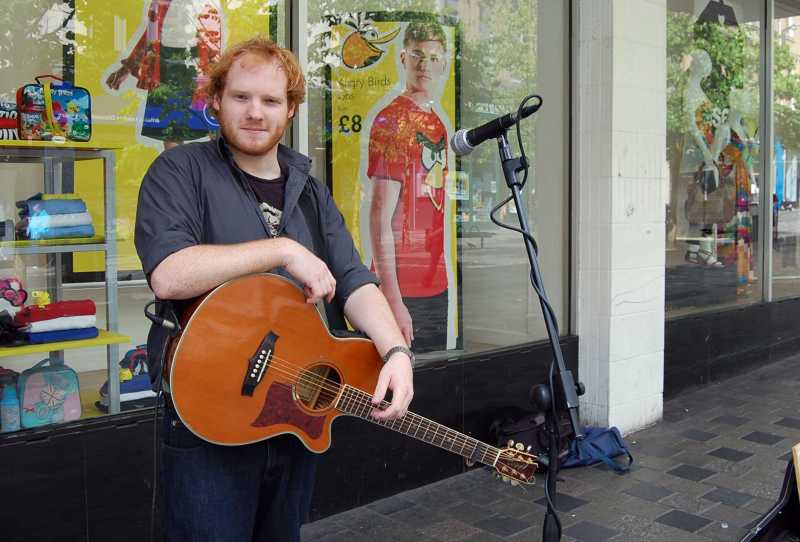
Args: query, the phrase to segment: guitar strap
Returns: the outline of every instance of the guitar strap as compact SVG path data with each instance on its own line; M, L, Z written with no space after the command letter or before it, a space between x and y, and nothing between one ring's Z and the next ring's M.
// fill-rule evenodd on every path
M327 262L327 253L322 226L319 216L319 197L317 193L316 181L309 177L298 203L303 213L306 223L311 234L315 254ZM334 336L350 335L344 316L342 308L336 298L330 303L324 301L324 307L329 329Z

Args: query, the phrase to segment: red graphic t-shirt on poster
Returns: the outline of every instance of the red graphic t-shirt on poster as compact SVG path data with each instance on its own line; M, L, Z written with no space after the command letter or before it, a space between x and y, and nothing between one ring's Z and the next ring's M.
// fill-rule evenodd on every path
M398 204L392 219L392 226L395 242L395 253L398 283L403 297L431 297L446 291L448 286L444 253L444 223L445 181L447 173L447 134L445 126L435 112L422 109L408 97L398 96L375 117L370 133L367 177L388 179L402 183Z

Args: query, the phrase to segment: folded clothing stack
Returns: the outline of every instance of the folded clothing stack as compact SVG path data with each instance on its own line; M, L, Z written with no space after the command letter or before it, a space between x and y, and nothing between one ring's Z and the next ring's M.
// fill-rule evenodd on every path
M120 388L120 407L122 411L148 407L155 404L156 394L152 389L148 368L146 345L142 344L135 348L128 350L119 364L120 368L119 374ZM101 399L94 404L103 412L107 412L109 407L108 382L104 382L99 391Z
M155 404L156 393L152 389L152 385L148 374L140 374L132 377L130 373L124 374L124 369L120 375L120 404L121 410L129 410L137 408L146 408ZM100 389L100 400L94 404L102 411L107 413L110 401L108 394L108 384L106 381Z
M25 334L28 341L33 344L39 344L62 341L95 338L99 334L96 324L96 306L92 300L73 300L71 301L61 301L42 306L31 305L23 308L14 316L14 324Z
M73 195L65 194L54 197L50 195L36 194L30 198L17 202L16 205L19 209L20 220L17 225L17 230L21 238L34 240L64 238L94 237L95 232L91 217L83 200Z

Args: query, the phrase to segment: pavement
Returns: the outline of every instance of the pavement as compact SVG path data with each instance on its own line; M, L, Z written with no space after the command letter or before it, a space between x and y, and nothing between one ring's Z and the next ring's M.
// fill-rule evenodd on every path
M736 377L683 393L664 402L664 420L657 425L625 436L636 462L628 474L618 475L604 465L561 470L557 490L564 541L604 542L641 541L697 542L738 541L777 500L792 445L800 441L800 356L793 356ZM512 486L499 480L487 469L477 469L307 524L302 529L302 542L457 542L540 541L545 508L543 494L544 475L538 475L536 486Z

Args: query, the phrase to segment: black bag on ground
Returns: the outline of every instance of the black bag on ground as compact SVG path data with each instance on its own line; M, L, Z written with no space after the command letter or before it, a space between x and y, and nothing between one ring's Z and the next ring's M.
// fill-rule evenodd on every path
M495 443L500 449L512 447L538 456L543 454L549 445L549 436L545 426L545 416L543 412L535 412L516 407L507 407L497 413L489 428L490 441ZM564 461L569 453L573 433L569 419L566 414L559 412L559 446L558 457L560 463ZM540 462L540 469L547 468Z

